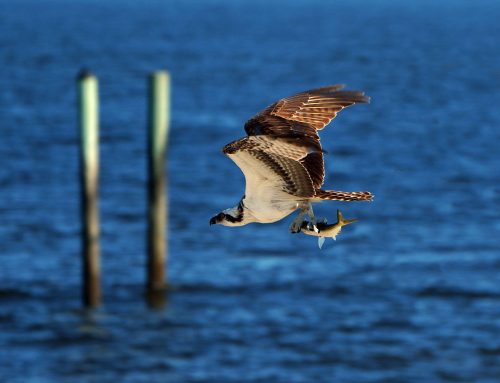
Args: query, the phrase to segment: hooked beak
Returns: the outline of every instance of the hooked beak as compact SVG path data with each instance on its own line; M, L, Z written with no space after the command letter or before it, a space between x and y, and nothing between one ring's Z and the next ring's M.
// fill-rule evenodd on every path
M217 215L211 218L209 222L211 224L209 225L217 224L223 220L225 216L225 214L221 212Z

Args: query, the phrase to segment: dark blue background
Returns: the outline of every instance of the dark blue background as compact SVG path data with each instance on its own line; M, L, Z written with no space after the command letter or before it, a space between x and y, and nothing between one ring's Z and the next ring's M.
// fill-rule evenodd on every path
M500 4L496 1L322 1L316 0L228 1L71 1L0 0L0 380L11 382L436 382L498 382L500 375L500 155L500 49ZM251 225L240 228L208 227L211 215L236 203L243 193L244 179L236 166L219 152L224 144L242 136L245 120L275 100L302 90L340 82L371 95L371 105L357 105L341 113L322 134L327 170L326 187L344 190L371 190L376 196L374 203L324 203L315 209L332 220L337 208L359 220L319 252L314 238L287 233L291 217L273 225ZM169 276L172 290L165 310L151 311L144 305L145 219L146 77L159 67L171 70L173 113L169 158L171 202ZM91 68L101 79L101 189L103 308L91 313L80 310L80 269L78 155L75 76L81 67Z

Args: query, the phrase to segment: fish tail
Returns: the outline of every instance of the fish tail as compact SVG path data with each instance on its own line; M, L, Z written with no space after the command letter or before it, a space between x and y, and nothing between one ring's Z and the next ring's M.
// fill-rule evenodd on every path
M343 226L353 223L359 220L355 219L345 219L342 214L340 210L337 210L337 222Z

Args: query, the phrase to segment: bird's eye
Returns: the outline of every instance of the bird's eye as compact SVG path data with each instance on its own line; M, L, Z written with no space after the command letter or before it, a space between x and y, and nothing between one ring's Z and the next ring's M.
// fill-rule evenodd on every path
M225 214L223 213L219 213L217 216L217 220L220 221L224 219L225 218Z

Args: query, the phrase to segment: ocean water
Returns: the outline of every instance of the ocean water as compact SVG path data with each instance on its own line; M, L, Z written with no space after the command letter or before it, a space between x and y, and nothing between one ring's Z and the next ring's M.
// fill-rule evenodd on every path
M292 0L122 1L0 0L0 353L0 382L19 382L500 382L500 48L500 3L489 0L425 2L355 0L351 2ZM315 238L287 233L292 217L274 224L230 228L208 225L209 217L239 201L245 184L239 169L219 151L224 144L244 135L243 124L248 118L277 99L305 89L341 82L370 95L373 103L343 110L321 136L326 155L326 187L344 190L371 190L376 196L374 203L324 203L316 207L317 214L333 220L337 207L347 216L360 219L319 250ZM170 289L166 306L152 310L144 303L146 206L146 78L152 70L167 68L172 76L172 122L168 160L170 207L168 275ZM101 101L101 183L100 187L103 306L95 311L83 311L80 302L80 269L78 149L75 76L85 66L99 76Z

